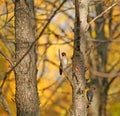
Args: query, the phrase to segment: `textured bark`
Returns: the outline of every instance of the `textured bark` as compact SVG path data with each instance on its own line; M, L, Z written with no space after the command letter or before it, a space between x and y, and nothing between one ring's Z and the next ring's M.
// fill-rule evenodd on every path
M87 39L85 37L85 31L87 31L87 28L88 26L86 21L88 7L86 7L86 4L88 4L88 0L84 0L84 2L82 1L80 2L80 6L79 8L79 4L78 0L75 0L74 5L75 3L75 17L74 40L74 50L72 64L72 75L73 73L72 78L72 107L71 116L87 116L87 107L85 97L85 88L86 84L85 79L85 71L84 56L84 52L80 49L82 49L81 46L83 43L84 45L83 40L81 43L81 38ZM80 13L86 13L86 14L82 14ZM86 24L82 24L84 23L86 22ZM84 20L81 19L83 18Z
M102 96L101 102L99 110L99 114L101 114L98 116L106 116L106 110L107 98L107 91L105 91L103 90L100 95L101 96ZM104 88L105 88L105 87L104 86Z
M88 116L100 116L99 111L101 101L100 92L100 87L99 82L97 77L96 77L93 79L92 77L91 82L91 87L96 89L93 90L93 97L92 102L89 108L88 109Z
M78 53L74 53L73 60L73 80L72 95L72 112L71 116L85 116L87 115L86 108L87 107L86 104L84 92L85 88L85 76L84 78L85 74L85 69L83 57L82 53L76 54Z
M20 116L40 116L39 111L39 100L37 90L36 71L36 56L35 47L34 45L31 49L31 50L19 64L15 69L16 88L16 99L17 115ZM16 45L16 52L15 59L16 57L16 62L20 62L19 61L24 54L25 54L32 43L35 39L35 29L34 10L34 6L33 8L34 3L33 0L16 0L15 3L15 27Z
M99 76L100 88L101 88L100 91L100 96L102 96L100 104L99 111L100 116L106 116L106 110L107 94L107 89L106 87L108 83L106 78L102 77L104 78L100 78ZM98 46L97 50L99 59L100 59L99 61L99 65L97 66L98 68L97 70L101 72L106 72L107 56L107 50L108 44L106 43L102 43L102 44ZM104 29L105 21L104 17L101 17L100 19L96 21L97 26L96 30L97 32L97 39L102 40L104 40L102 41L106 40ZM103 8L101 4L99 4L96 8L97 14L100 14L103 10ZM101 27L101 31L100 29ZM102 24L104 25L101 25Z
M90 108L89 107L89 111L88 116L106 116L106 112L107 96L108 89L107 85L108 87L108 82L106 78L102 77L95 76L92 72L95 70L99 71L100 72L106 72L107 56L107 50L108 44L105 42L106 43L102 43L100 44L99 42L99 45L96 50L97 50L97 60L96 62L94 56L92 56L90 61L92 63L90 63L93 70L91 70L91 81L92 85L97 89L94 91L94 95L92 104ZM97 34L96 39L101 40L106 40L106 38L104 32L104 27L105 21L104 17L99 18L96 22L96 32ZM96 6L96 11L98 16L102 11L103 11L102 6L101 4L100 4ZM96 104L97 102L97 106Z

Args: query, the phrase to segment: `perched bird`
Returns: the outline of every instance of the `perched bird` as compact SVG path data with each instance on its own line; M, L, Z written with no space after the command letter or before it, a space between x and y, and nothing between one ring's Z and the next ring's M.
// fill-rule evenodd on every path
M88 108L92 101L93 97L93 93L91 89L90 88L86 91L87 101L88 99L88 104L87 108Z
M63 51L61 54L62 57L60 57L60 61L59 72L61 76L63 72L67 66L68 62L66 55L65 51L64 53Z

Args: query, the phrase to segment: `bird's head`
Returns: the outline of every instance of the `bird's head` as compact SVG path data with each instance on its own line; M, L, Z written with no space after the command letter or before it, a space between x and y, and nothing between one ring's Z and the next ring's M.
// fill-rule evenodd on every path
M62 56L66 56L66 53L64 52L61 53Z

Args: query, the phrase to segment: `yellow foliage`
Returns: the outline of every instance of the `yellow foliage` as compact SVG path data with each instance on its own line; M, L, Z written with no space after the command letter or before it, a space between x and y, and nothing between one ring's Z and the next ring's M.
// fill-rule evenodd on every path
M5 0L0 0L0 5L3 4L4 4Z
M95 27L96 27L94 22L93 24L92 22L91 29L91 34L92 38L96 38L96 32Z
M110 31L109 28L109 24L108 26L109 20L106 20L106 24L104 25L105 37L108 38L110 37L110 33L108 32Z
M119 9L120 11L120 7L119 6L115 6L117 7L114 7L114 9L112 13L112 17L114 22L117 23L119 23L120 17L119 13L120 15Z
M65 77L59 75L59 65L60 61L59 60L58 50L59 48L61 52L66 52L69 64L72 62L73 49L73 45L74 33L72 29L74 25L74 20L70 19L70 17L65 13L67 12L61 12L64 11L66 7L64 6L57 14L52 20L51 22L46 29L44 33L40 38L36 46L37 46L37 59L38 57L37 67L39 71L38 78L38 93L40 97L40 105L43 116L47 116L48 114L51 116L63 116L69 111L71 104L71 93L72 95L71 87L69 83ZM61 0L55 1L57 0L48 1L48 2L44 0L35 0L36 19L37 31L36 33L39 34L43 27L46 23L51 15L54 11L60 4ZM14 4L8 4L7 8L8 8L9 13L8 15L4 14L5 15L0 16L0 29L1 27L0 33L2 36L7 38L6 42L7 41L10 40L10 42L14 42L14 33L15 35L14 28L14 18L10 19L14 14L13 9L14 11ZM12 112L12 116L16 116L15 95L15 86L14 73L12 72L8 77L8 78L5 83L3 90L3 94L7 101L10 108ZM111 43L109 47L108 53L108 57L107 62L108 60L107 70L109 70L120 58L120 47L119 43ZM2 75L0 79L3 79L5 73L10 69L10 65L3 56L0 55L0 73L2 73ZM4 52L7 56L11 58L11 54L10 51L11 50L14 51L14 46L10 46L10 50L9 51L8 47L5 43L0 36L0 50ZM112 20L116 25L118 24L120 20L119 11L119 6L115 6L113 10L112 15ZM110 38L109 22L111 20L107 18L104 27L105 36L106 38ZM91 32L92 38L96 38L96 23L92 23L91 28ZM0 102L0 115L5 116L7 116L7 113L4 108L2 104ZM5 13L4 6L5 6L4 2L6 1L2 0L0 2L0 14ZM107 106L109 111L110 110L112 109L112 114L115 110L114 108L115 108L119 109L120 105L119 103L114 105L115 107L110 107L110 105ZM117 87L112 85L111 91L109 91L109 94L114 92L119 91L119 85L117 89L115 88ZM90 71L86 71L86 78L89 79L90 75ZM107 1L103 0L108 5L112 4L112 0ZM119 30L118 32L116 31L113 36L114 37L115 37L119 34ZM1 29L8 20L10 20L5 27L6 28L2 28ZM120 65L117 65L115 69L118 70L120 67ZM59 83L63 80L61 79L65 79L62 84ZM95 57L97 55L95 50ZM73 12L71 12L72 14L73 16ZM2 82L1 80L0 85ZM119 113L118 109L117 112Z

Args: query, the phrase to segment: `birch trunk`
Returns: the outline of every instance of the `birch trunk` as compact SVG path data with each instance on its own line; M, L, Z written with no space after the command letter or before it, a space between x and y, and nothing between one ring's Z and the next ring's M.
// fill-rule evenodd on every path
M85 97L85 88L86 84L85 77L85 68L84 57L85 59L84 45L86 41L85 40L85 32L87 31L88 27L87 19L88 11L88 6L89 0L82 0L80 1L76 0L74 1L75 7L75 17L74 34L74 50L72 64L72 107L71 116L87 116L87 107ZM80 3L80 7L79 5Z

